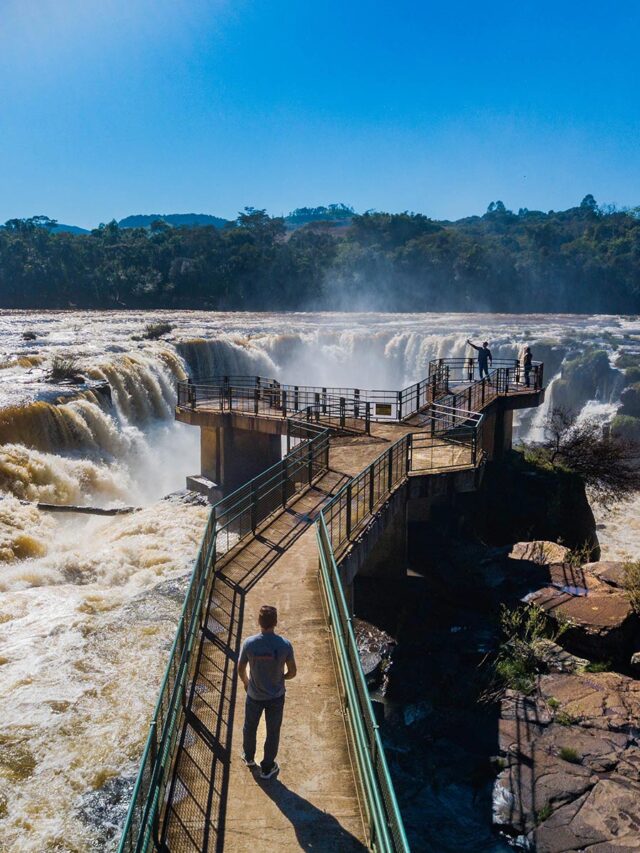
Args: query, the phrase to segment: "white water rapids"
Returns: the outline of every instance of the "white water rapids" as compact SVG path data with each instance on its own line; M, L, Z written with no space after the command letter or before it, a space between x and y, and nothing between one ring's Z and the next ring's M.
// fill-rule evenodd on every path
M397 389L426 376L430 358L467 355L466 339L489 340L495 358L516 357L526 343L546 365L547 401L539 411L525 412L519 422L520 435L536 438L541 434L563 359L587 346L604 348L613 360L617 347L638 347L640 320L603 316L411 315L393 314L259 314L188 312L0 312L0 739L0 851L80 851L113 849L115 826L122 820L177 620L185 581L204 527L206 508L169 494L184 488L185 475L199 471L199 430L174 423L175 380L186 375L256 374L301 384ZM600 535L605 555L640 554L640 530L635 507L626 505L605 520ZM102 392L51 385L45 377L55 355L74 355L84 376L109 382L111 402ZM106 518L49 514L24 501L111 506L134 505L142 508L133 514ZM582 399L583 416L612 417L619 390L615 384L597 388L593 399ZM142 340L145 324L166 321L174 327L162 342Z

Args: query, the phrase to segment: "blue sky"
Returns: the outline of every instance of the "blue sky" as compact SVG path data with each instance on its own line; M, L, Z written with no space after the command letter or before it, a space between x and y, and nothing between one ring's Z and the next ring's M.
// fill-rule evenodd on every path
M637 0L478 2L341 0L0 0L0 219L41 214L86 227L133 213L205 212L232 218L245 204L264 208L276 215L298 206L346 202L361 210L420 211L439 219L484 212L490 200L501 199L511 208L559 209L574 205L589 191L601 202L640 205L640 4Z

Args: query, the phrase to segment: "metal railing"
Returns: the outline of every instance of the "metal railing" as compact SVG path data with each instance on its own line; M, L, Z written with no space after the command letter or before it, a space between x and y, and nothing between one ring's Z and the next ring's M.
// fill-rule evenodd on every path
M503 394L526 391L539 391L543 386L543 362L533 361L529 370L526 369L523 362L517 359L493 359L489 369L489 376L497 375L500 379L498 393ZM438 387L447 389L452 385L463 383L472 383L482 379L477 358L442 358L429 362L429 377L433 380L433 376L437 377Z
M176 634L154 712L119 847L119 853L143 853L153 844L159 850L158 824L163 808L190 686L194 673L196 640L202 627L206 623L208 603L214 579L214 570L217 559L259 526L271 515L328 469L329 430L294 419L288 429L293 447L283 459L212 507L190 580Z
M178 383L178 408L194 408L204 405L224 411L238 411L248 414L287 418L292 415L332 427L358 432L370 432L370 422L401 421L420 413L432 403L439 403L468 411L481 409L497 397L527 391L540 391L543 386L543 363L533 362L530 371L517 359L494 359L487 376L480 378L477 358L433 359L429 364L429 376L400 390L369 390L341 387L325 387L283 384L276 380L257 376L221 376L195 382L189 380Z
M256 416L263 415L284 419L293 416L298 419L348 431L370 433L371 403L367 400L361 400L356 389L318 389L301 386L287 386L257 377L241 377L239 382L234 378L223 377L204 382L183 381L178 383L177 407L183 409L196 409L203 406L222 412L239 412ZM354 395L346 397L347 391Z
M321 512L316 527L323 603L330 627L346 721L354 751L367 821L370 847L379 853L408 853L409 847L379 731L360 660L352 623L326 525Z

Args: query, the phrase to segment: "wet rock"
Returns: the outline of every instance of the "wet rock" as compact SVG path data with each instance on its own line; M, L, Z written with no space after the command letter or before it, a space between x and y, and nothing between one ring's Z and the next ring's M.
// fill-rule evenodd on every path
M431 703L427 701L406 705L403 709L403 720L406 727L427 718L432 713L433 707Z
M133 790L134 782L134 776L119 776L107 780L99 789L87 793L82 796L79 806L79 815L85 823L95 830L95 849L102 850L119 835L123 827Z

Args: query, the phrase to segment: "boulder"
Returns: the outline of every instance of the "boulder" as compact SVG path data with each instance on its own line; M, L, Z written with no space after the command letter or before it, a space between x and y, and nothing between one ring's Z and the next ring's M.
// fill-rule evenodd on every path
M636 383L625 388L620 395L620 399L622 406L618 411L619 414L635 417L640 417L640 384Z
M549 581L526 597L527 601L541 606L551 618L560 622L569 621L571 626L562 635L562 644L571 651L593 660L611 660L626 666L634 651L640 646L640 622L623 587L623 563L608 562L592 563L579 567L566 563L555 563L548 567Z

